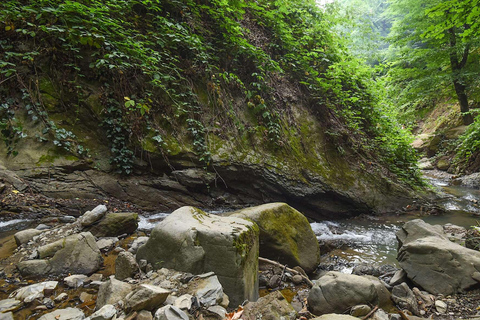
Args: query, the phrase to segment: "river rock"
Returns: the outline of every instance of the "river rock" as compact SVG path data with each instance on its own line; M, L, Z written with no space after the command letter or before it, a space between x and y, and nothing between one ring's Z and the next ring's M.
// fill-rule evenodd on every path
M319 317L314 318L313 320L358 320L359 318L348 315L340 314L334 314L330 313L332 314L325 314Z
M90 274L98 270L103 265L103 259L92 234L88 232L72 235L53 243L39 248L38 251L43 253L44 257L53 254L52 258L48 260L33 260L20 262L17 266L23 276L35 276L44 275L45 273L56 274L56 275L66 273ZM33 264L42 268L36 269L32 268Z
M401 284L394 286L392 290L392 300L399 306L402 311L406 309L418 316L421 316L417 301L413 292L406 283L401 283Z
M221 302L223 298L224 294L223 288L219 281L217 276L212 272L208 273L197 276L194 280L190 281L189 286L189 293L195 297L200 305L206 307L212 306Z
M331 271L327 273L322 277L316 281L308 296L308 304L313 314L318 315L326 314L330 313L343 312L347 309L360 304L370 304L384 306L381 302L386 302L389 298L380 296L382 291L377 288L378 283L375 283L368 277L340 273Z
M239 217L254 221L260 227L260 236L259 234L260 245L259 252L261 257L269 258L292 267L299 266L304 269L307 273L314 271L320 262L320 251L317 239L306 217L301 213L285 203L271 203L248 208L234 212L229 216L235 217Z
M138 312L137 317L136 316L135 320L153 320L153 317L151 312L146 310L141 310L143 311Z
M258 315L261 315L261 320L279 320L277 319L294 320L296 317L296 311L292 306L285 298L280 291L275 291L261 298L256 302L249 302L244 308L242 319L247 320L254 320L258 319Z
M99 240L96 242L98 247L100 251L105 252L109 251L110 250L116 245L114 244L120 240L116 237L106 237L108 238L103 238Z
M397 270L391 279L390 278L389 285L391 286L395 286L404 282L407 280L407 276L406 272L402 269L398 269L400 270Z
M135 256L129 252L125 251L119 253L115 261L115 278L119 280L123 280L132 277L139 272L139 267L135 259Z
M109 320L113 318L116 314L116 308L112 305L108 304L106 305L105 305L97 311L93 313L90 317L90 320Z
M126 212L124 213L108 213L100 222L89 229L92 234L97 237L115 237L124 234L130 234L134 232L138 227L138 213Z
M246 299L254 301L258 298L258 228L255 223L234 217L224 217L208 214L194 207L183 207L175 211L161 222L155 226L147 243L138 249L136 257L137 261L145 259L156 268L160 266L194 274L199 274L210 271L215 273L234 306L240 304Z
M447 171L450 166L450 160L449 162L448 158L443 158L439 159L436 165L437 168L442 171Z
M448 307L446 303L440 300L436 300L435 303L435 307L438 313L443 314L445 314L447 311L447 307Z
M352 307L349 314L355 317L363 317L367 315L372 309L367 305L359 305Z
M72 288L78 288L82 286L83 286L84 281L88 278L86 275L72 275L65 278L64 279L65 284L69 287Z
M15 320L13 316L13 313L11 312L6 312L4 313L0 313L0 320Z
M37 320L83 320L85 317L84 313L80 309L74 308L69 308L71 307L64 309L59 309L52 312L44 315Z
M459 181L461 181L461 185L464 186L471 188L480 189L480 172L477 172L472 174L458 178Z
M21 307L23 305L21 301L14 299L3 299L5 300L0 300L0 313L5 313L10 311L14 311Z
M128 250L130 252L134 254L136 253L139 247L143 245L148 241L149 237L145 237L147 236L143 237L139 237L133 241L133 242Z
M17 245L17 246L21 246L23 244L27 243L31 240L36 236L41 234L42 232L41 230L33 229L27 229L18 232L14 234L14 238Z
M161 308L156 311L154 316L154 320L189 320L189 318L187 314L183 311L176 307L171 305L168 305Z
M93 224L99 220L104 217L104 216L107 211L107 207L104 205L98 205L98 206L93 209L93 210L85 212L81 218L79 220L82 227L87 227Z
M51 292L57 287L58 283L57 281L47 281L45 282L39 283L20 288L16 290L9 295L9 298L14 298L18 300L25 300L34 301L32 299L43 298L45 292Z
M173 305L178 308L182 310L190 310L192 306L192 300L193 296L189 294L185 294L175 299L175 300Z
M151 311L156 308L160 306L166 299L171 292L158 286L150 285L146 284L142 284L137 288L125 297L125 304L127 312L134 311L147 310Z
M414 284L423 288L427 291L433 294L438 294L449 295L472 288L480 282L480 252L466 248L450 241L444 233L441 226L432 226L419 219L407 222L397 233L397 238L399 242L399 247L397 259L400 265L406 272L408 277Z
M113 305L118 302L124 299L132 290L132 285L115 279L114 277L110 277L110 279L100 285L96 302L96 309L98 310L104 306L108 304L112 304Z

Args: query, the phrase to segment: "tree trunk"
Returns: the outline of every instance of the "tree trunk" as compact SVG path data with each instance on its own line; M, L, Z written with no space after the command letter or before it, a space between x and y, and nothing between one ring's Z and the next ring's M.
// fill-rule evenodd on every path
M468 100L466 92L466 87L458 82L459 81L455 80L453 81L458 100L460 104L460 110L462 113L463 124L465 125L469 125L473 122L473 118L471 114L469 112L468 114L469 110Z

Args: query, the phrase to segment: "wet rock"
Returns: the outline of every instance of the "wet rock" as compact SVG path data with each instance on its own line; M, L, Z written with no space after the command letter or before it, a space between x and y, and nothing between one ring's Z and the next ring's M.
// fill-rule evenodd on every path
M82 286L87 277L86 275L72 275L65 278L64 279L65 284L69 287L72 288L78 288Z
M139 247L143 245L148 241L149 237L137 237L139 238L135 239L128 250L130 252L134 254L136 253Z
M432 226L418 219L407 222L397 234L397 238L399 242L399 247L397 259L400 265L406 272L408 277L414 284L423 288L431 293L448 295L471 288L480 282L480 252L472 250L451 242L445 234L441 226Z
M418 303L413 292L406 283L402 283L393 287L392 292L392 300L399 306L401 310L407 309L415 315L420 316L420 311L418 307Z
M14 298L18 300L24 300L33 301L34 299L43 298L45 293L53 291L57 287L58 283L57 281L49 281L35 284L20 288L16 290L10 294L9 298Z
M358 305L351 308L350 315L351 315L355 317L362 317L368 314L372 309L367 305Z
M221 302L223 298L224 294L223 288L219 281L217 277L214 273L208 273L206 274L200 275L194 280L189 283L189 293L197 298L197 300L200 305L205 307L212 306Z
M132 277L139 272L139 267L135 259L135 256L129 252L126 251L119 253L115 261L115 278L119 280L123 280Z
M153 316L151 312L146 310L141 310L143 311L138 312L137 316L135 320L153 320Z
M83 228L91 225L99 220L104 216L107 211L107 207L104 205L98 205L98 206L93 209L93 210L85 212L81 218L79 220Z
M103 259L92 235L88 232L84 232L79 234L75 234L67 237L52 244L42 247L38 249L41 255L47 256L54 252L53 257L48 260L33 260L20 262L17 266L23 276L38 276L46 273L55 274L73 273L84 274L89 274L98 270L103 265ZM32 267L40 267L37 269Z
M445 314L447 311L447 304L444 302L440 300L436 300L435 303L435 307L438 313L443 314Z
M124 299L132 290L132 285L115 279L115 278L111 277L108 281L104 282L99 288L96 304L96 309L98 310L104 306L108 304L112 304L113 305L118 302Z
M176 307L171 305L168 305L161 308L156 311L154 316L154 320L189 320L189 318L187 314L183 311Z
M114 237L119 236L123 234L130 234L134 232L138 227L138 213L126 212L124 213L108 213L100 222L89 229L92 234L97 237Z
M5 313L10 311L14 311L21 307L24 304L20 301L15 299L3 299L5 300L0 300L0 313Z
M97 311L90 316L90 320L109 320L116 316L116 308L112 305L108 304L106 305L105 305Z
M373 281L366 277L344 274L337 272L329 272L316 281L309 294L308 299L308 304L313 314L318 315L339 312L343 312L348 308L361 304L371 304L383 306L380 302L387 301L386 297L379 297L379 292L383 291L376 287L380 284Z
M291 267L298 266L302 267L307 272L313 272L320 262L320 251L317 239L307 219L304 215L287 204L283 203L270 203L259 206L247 208L233 213L230 216L245 218L258 224L260 231L259 239L260 241L260 256L278 261Z
M464 186L471 188L480 189L480 172L476 172L476 173L458 178L459 181L461 181L461 185Z
M83 320L85 317L84 313L79 309L75 308L67 308L65 309L59 309L52 312L44 315L37 320Z
M294 309L281 293L280 291L275 291L261 298L256 302L249 302L244 308L242 319L247 320L256 320L258 315L261 314L262 316L262 320L275 320L282 319L289 320L287 319L294 320L296 317L296 312Z
M33 229L27 229L18 232L14 234L14 238L17 245L17 246L21 246L23 244L27 243L31 240L36 236L40 235L42 232L41 230Z
M240 304L245 300L256 300L258 293L258 228L254 223L239 218L214 216L192 207L182 207L171 214L154 228L147 243L139 248L136 255L137 261L144 259L151 263L154 267L160 263L167 268L197 274L209 271L214 271L234 306Z
M134 311L147 310L151 311L162 304L170 293L170 291L157 286L150 285L146 284L142 284L137 288L125 297L125 305L127 311Z
M106 252L112 249L119 240L117 237L111 237L107 238L103 238L97 241L96 243L100 251L105 252Z

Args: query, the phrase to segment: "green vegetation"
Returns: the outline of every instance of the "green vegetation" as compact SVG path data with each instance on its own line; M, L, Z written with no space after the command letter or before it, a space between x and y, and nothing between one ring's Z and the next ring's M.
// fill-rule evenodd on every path
M49 140L78 157L90 157L89 150L72 128L88 114L102 125L102 136L110 146L111 164L120 172L129 174L133 171L135 159L156 151L166 158L179 152L176 144L195 152L199 163L208 168L212 161L209 133L214 132L232 137L260 136L267 149L276 154L292 154L288 133L292 123L287 101L280 101L277 94L284 82L295 83L295 93L324 126L331 144L335 145L341 155L358 154L357 159L373 159L405 181L419 182L415 166L416 157L409 145L409 137L390 116L392 106L383 100L385 85L377 80L376 71L348 52L348 44L341 41L342 20L334 7L323 10L313 1L275 1L111 0L84 0L70 1L48 0L5 0L0 5L0 17L5 31L0 36L0 97L16 99L15 108L28 110L31 120L44 127L42 139ZM12 146L21 129L12 118L1 127L17 128L16 133L2 131L6 144ZM58 113L68 114L67 120L56 122L50 120ZM94 96L98 97L98 104L91 102ZM52 83L53 91L44 83Z

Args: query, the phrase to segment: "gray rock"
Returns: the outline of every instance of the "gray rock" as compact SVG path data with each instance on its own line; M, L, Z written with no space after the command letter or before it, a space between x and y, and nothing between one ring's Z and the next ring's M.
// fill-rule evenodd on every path
M262 320L279 320L277 319L294 320L296 317L296 311L292 306L285 298L280 291L275 291L261 298L256 302L249 302L244 308L242 319L247 320L256 320L258 315L261 314L262 316Z
M368 314L372 309L367 305L358 305L351 308L350 315L351 315L355 317L362 317Z
M15 320L13 316L13 313L11 312L7 312L5 313L0 313L0 320Z
M292 278L292 282L296 285L298 285L302 283L303 281L303 277L300 275L294 275Z
M132 285L123 282L115 279L112 276L109 280L100 285L97 298L96 305L96 309L98 310L104 306L108 304L112 304L113 305L118 302L124 299L132 290Z
M252 222L233 217L222 217L205 213L198 209L191 207L182 207L174 212L157 225L153 230L147 243L139 248L136 255L137 261L145 259L156 268L160 266L199 275L204 272L214 271L234 306L240 304L247 299L255 302L258 295L258 227Z
M217 315L222 319L226 319L225 318L227 311L226 309L221 306L215 305L216 306L212 306L206 309L208 310L208 311L213 313Z
M13 292L9 295L9 298L14 298L18 300L25 300L27 299L31 301L38 298L43 298L45 291L51 292L57 287L58 283L57 281L48 281L45 282L34 284L24 287L18 289Z
M65 284L69 287L72 288L78 288L82 286L87 277L86 275L72 275L65 278L64 279Z
M394 275L389 282L390 287L391 286L395 286L404 282L407 280L407 276L406 272L403 269L399 269L401 270L396 271Z
M304 215L287 204L283 203L270 203L259 206L247 208L233 213L229 216L245 218L258 224L260 231L259 237L260 243L259 254L263 257L272 259L288 265L292 267L299 266L304 269L307 273L315 270L320 261L320 251L317 239L308 220Z
M476 172L476 173L458 178L461 182L461 185L472 188L479 189L480 189L480 172Z
M96 242L99 249L100 250L104 252L111 250L115 245L115 243L119 241L120 240L116 237L110 237L108 238L103 238L99 240Z
M137 237L139 238L135 239L128 250L130 252L134 254L136 253L139 247L143 245L148 241L149 237Z
M68 294L64 292L62 293L61 293L56 297L54 299L55 302L60 302L68 298Z
M31 240L36 236L41 234L42 232L41 230L33 229L27 229L18 232L14 234L14 238L17 245L17 246L21 246L23 244L27 243Z
M399 306L401 310L407 309L415 315L420 316L420 312L417 301L413 292L406 283L402 283L393 287L392 292L392 300Z
M189 283L189 293L196 297L201 306L207 307L212 306L221 302L223 298L224 294L223 288L218 279L217 276L212 273L208 273L200 276Z
M436 300L435 303L435 307L438 313L443 314L444 314L448 311L447 310L448 307L446 303L440 300Z
M68 273L85 274L89 274L98 270L103 265L103 259L93 236L88 232L72 235L49 245L41 247L38 250L41 256L50 256L53 252L53 257L49 260L40 260L22 261L17 266L23 276L36 276L43 275L47 272L56 275ZM41 266L38 270L32 268L32 265Z
M156 308L160 306L166 299L170 293L170 291L157 286L150 285L146 284L142 284L137 288L125 297L125 307L128 312L133 311L147 310L151 311Z
M190 310L192 306L192 300L193 296L189 294L185 294L175 299L175 300L173 304L176 307L182 310Z
M135 259L135 256L129 252L126 251L119 253L115 261L115 277L119 280L123 280L132 277L139 272L139 267Z
M480 280L480 252L466 248L450 241L443 231L442 226L432 226L418 219L407 222L397 234L397 238L399 241L399 247L397 259L400 265L406 272L409 279L416 285L433 294L439 294L448 295L467 290L478 284Z
M378 309L371 317L370 319L373 320L389 320L389 315L383 310L382 309Z
M338 314L325 314L321 316L313 319L314 320L359 320L357 319L359 318L348 315Z
M34 229L42 231L45 230L51 229L51 227L47 225L44 224L40 224Z
M10 311L14 311L21 307L24 304L20 301L15 299L3 299L5 300L0 300L0 313L5 313Z
M383 295L383 290L377 287L382 285L376 278L376 282L367 277L354 275L344 274L337 272L329 272L316 281L308 296L308 303L310 310L313 314L318 315L343 312L347 309L360 304L370 304L383 306L387 299Z
M63 223L72 223L76 221L76 218L73 216L72 216L66 215L68 216L63 216L59 217L59 221Z
M71 307L64 309L59 309L52 312L44 315L37 320L83 320L85 317L83 312L79 309L75 308L69 308Z
M98 206L93 209L93 210L85 212L83 216L80 218L80 222L83 227L86 227L92 225L103 217L107 211L107 207L104 205L98 205Z
M138 214L130 212L125 212L123 213L109 213L97 224L91 227L89 230L94 236L99 237L114 237L119 236L123 234L130 234L134 232L138 227Z
M189 320L189 318L187 314L183 311L176 307L171 305L168 305L161 308L156 311L154 316L154 320Z
M55 304L53 300L50 298L44 298L42 302L42 304L48 308L49 309L50 309L54 308Z
M93 320L109 320L116 316L116 308L112 305L109 304L105 305L97 311L90 316L90 319Z

